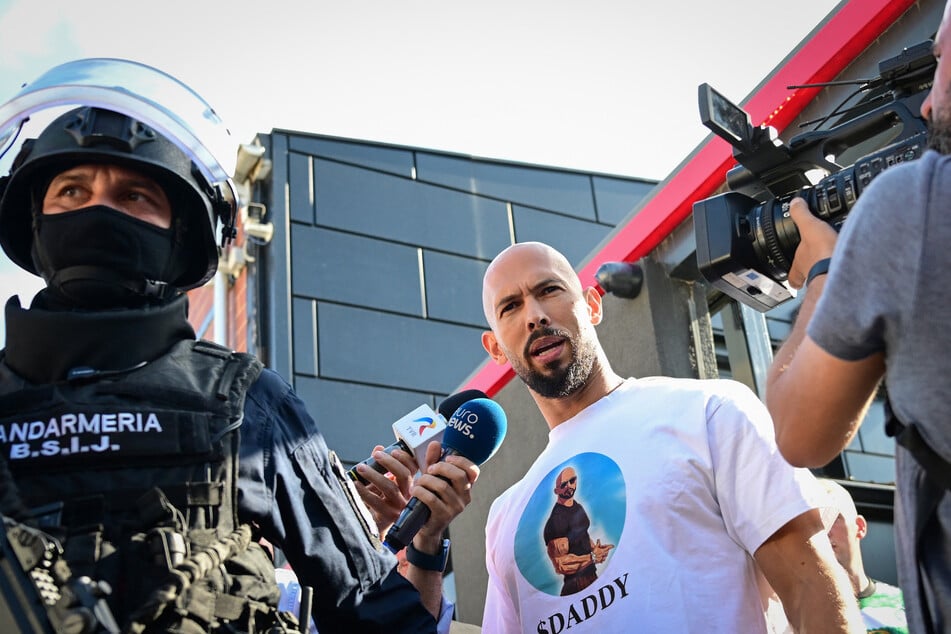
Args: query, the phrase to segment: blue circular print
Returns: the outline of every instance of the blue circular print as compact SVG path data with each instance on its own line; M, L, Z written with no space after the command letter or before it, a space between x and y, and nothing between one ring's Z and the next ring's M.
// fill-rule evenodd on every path
M577 591L570 587L565 576L557 571L544 538L545 528L557 505L556 486L562 473L577 476L573 500L582 505L590 524L587 531L590 541L617 547L623 530L626 511L626 489L621 470L615 462L603 454L589 452L576 455L553 468L542 480L531 497L521 517L515 537L515 556L519 572L538 590L554 596L569 594ZM603 562L598 562L597 569L602 570L613 554L614 548L610 548ZM573 470L573 474L567 473L567 469Z

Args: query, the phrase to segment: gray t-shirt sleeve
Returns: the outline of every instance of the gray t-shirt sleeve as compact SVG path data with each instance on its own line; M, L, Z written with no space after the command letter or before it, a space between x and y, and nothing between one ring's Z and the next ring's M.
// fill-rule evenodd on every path
M809 337L828 353L843 360L858 360L887 349L889 337L899 332L902 307L910 305L915 292L926 211L928 181L936 154L928 153L918 161L893 167L876 177L861 195L845 222L834 252L828 279L807 330Z

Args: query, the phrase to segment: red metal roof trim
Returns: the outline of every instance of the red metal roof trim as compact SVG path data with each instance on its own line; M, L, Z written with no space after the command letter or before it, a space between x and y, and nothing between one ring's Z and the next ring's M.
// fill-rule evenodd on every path
M791 91L786 86L830 81L838 75L913 4L915 0L851 0L826 21L824 25L787 60L744 105L754 122L765 122L782 132L808 104L819 89L802 89ZM693 203L713 194L724 181L726 172L735 164L730 146L724 141L711 136L688 162L668 178L638 212L578 273L582 281L592 280L601 263L613 261L635 261L648 254L691 213ZM479 389L492 397L515 376L510 364L498 365L489 360L468 380L463 389Z

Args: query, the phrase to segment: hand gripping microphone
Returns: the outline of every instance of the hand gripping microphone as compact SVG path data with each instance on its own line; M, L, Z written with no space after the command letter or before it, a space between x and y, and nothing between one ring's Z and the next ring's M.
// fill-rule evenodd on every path
M446 427L446 421L460 405L470 400L486 396L481 390L469 389L449 396L438 405L438 414L425 404L420 406L393 423L392 428L397 441L382 450L389 455L397 448L413 455L417 465L421 464L426 448L431 441L441 441ZM384 473L387 469L371 457L362 462L380 473ZM346 471L351 480L369 484L357 471L355 466Z
M507 421L505 413L498 404L487 398L476 398L465 403L458 408L449 420L442 441L442 454L440 460L444 460L448 455L460 455L479 465L483 464L497 451L507 431ZM429 518L432 511L414 495L410 500L384 539L384 543L391 552L396 553L410 543L416 534Z

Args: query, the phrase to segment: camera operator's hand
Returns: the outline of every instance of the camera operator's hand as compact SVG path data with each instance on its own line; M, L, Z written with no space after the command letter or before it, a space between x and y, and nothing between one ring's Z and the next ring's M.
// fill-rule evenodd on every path
M807 275L813 264L822 259L831 257L838 235L834 228L829 224L813 215L804 199L797 197L790 202L790 216L798 228L801 240L796 250L787 280L793 288L799 289L805 284Z

